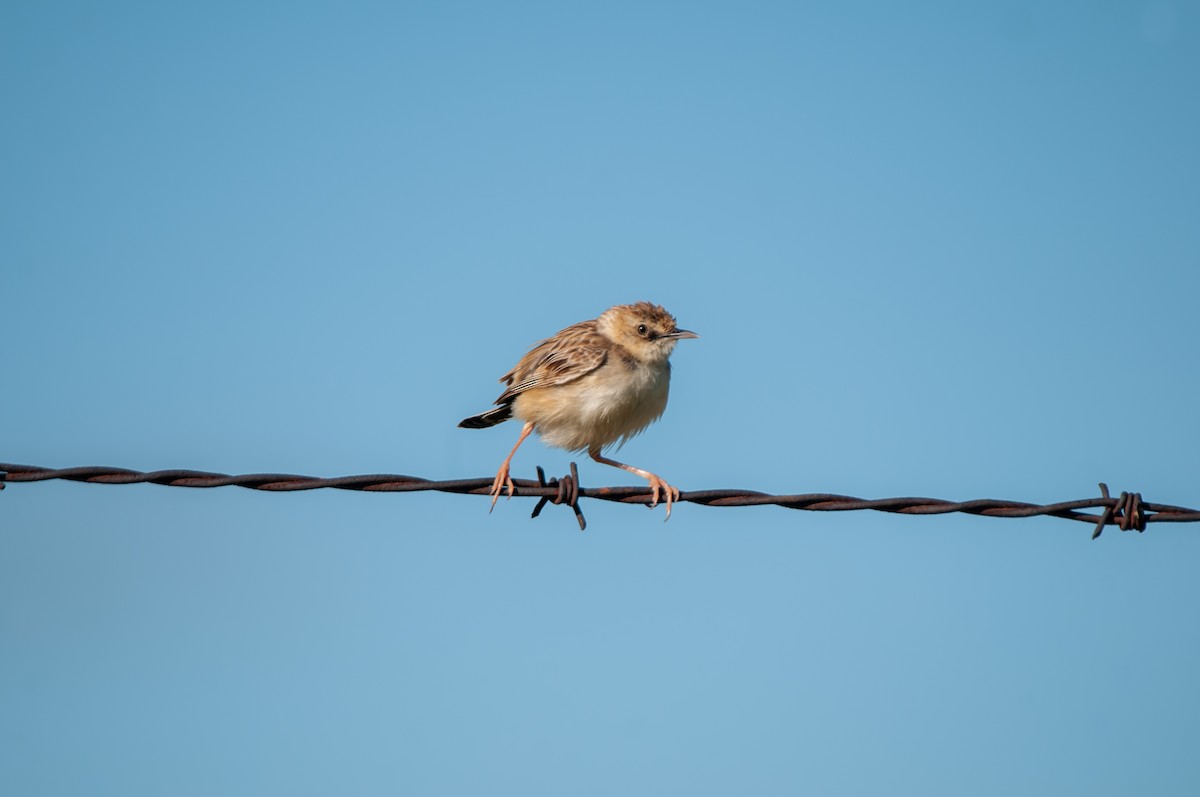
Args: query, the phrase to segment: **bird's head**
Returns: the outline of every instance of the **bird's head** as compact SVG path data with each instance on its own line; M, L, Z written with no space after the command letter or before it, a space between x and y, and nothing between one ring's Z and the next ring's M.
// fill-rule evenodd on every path
M599 328L604 335L624 348L637 359L647 363L657 363L667 361L678 340L700 337L693 332L678 328L675 318L661 306L644 301L633 304L613 306L599 317Z

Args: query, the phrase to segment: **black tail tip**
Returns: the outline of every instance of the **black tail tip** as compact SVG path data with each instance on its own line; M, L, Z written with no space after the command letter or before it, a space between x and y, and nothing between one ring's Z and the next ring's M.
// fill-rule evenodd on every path
M511 406L506 405L481 414L463 419L458 425L459 428L476 429L488 428L511 418Z

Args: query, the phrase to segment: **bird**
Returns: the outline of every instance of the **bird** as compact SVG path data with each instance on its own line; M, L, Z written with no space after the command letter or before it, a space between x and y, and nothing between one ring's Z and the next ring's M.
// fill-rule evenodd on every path
M665 497L666 520L681 492L653 473L603 456L603 451L617 442L622 445L661 417L667 405L671 370L669 358L679 340L699 338L696 333L679 328L674 317L661 306L647 301L612 306L596 318L571 325L535 345L500 380L506 387L495 401L495 408L462 420L457 426L470 429L488 428L513 418L525 422L518 440L496 474L490 490L492 510L506 487L510 499L516 490L509 469L515 453L528 436L535 431L549 445L575 452L586 452L593 461L625 470L649 481L652 509Z

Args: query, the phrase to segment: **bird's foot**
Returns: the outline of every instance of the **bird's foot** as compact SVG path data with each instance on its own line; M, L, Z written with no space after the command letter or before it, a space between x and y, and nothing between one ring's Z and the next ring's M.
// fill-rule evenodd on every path
M651 473L647 475L647 479L651 488L652 496L650 507L652 509L658 505L660 498L660 492L665 500L666 510L666 514L664 518L664 522L669 519L671 512L673 502L679 500L680 494L680 490L672 486L656 475Z
M504 488L508 487L508 497L511 498L515 492L515 486L510 475L508 462L506 462L497 473L489 494L493 497L489 510L489 514L493 510L496 503Z

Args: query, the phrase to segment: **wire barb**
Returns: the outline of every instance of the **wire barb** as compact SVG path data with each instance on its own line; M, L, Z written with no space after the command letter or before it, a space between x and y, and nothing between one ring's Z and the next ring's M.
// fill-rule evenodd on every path
M1143 510L1142 494L1122 492L1119 498L1114 500L1110 497L1108 485L1100 482L1099 486L1104 499L1112 502L1105 509L1099 519L1091 539L1097 539L1101 534L1105 525L1114 524L1122 531L1136 530L1140 533L1145 531L1147 521L1151 519Z
M579 481L576 463L570 462L570 475L563 476L561 480L553 478L546 483L544 471L540 465L536 467L538 478L539 486L545 488L557 487L558 491L556 495L552 496L545 495L541 496L530 517L537 518L546 503L551 502L557 505L565 503L573 509L581 532L586 529L586 521L581 510L578 505L579 489Z
M994 517L1049 516L1094 524L1093 539L1108 525L1141 532L1152 522L1200 522L1200 510L1143 501L1140 493L1121 493L1119 498L1111 498L1107 485L1100 483L1101 497L1042 505L994 499L979 499L961 502L919 497L867 499L835 494L773 495L745 489L721 489L683 492L677 502L723 507L770 505L808 511L845 511L868 510L910 515L961 513ZM207 488L231 486L270 492L286 492L328 488L372 492L407 492L434 491L489 496L493 477L437 481L397 474L375 474L328 478L283 474L249 474L235 475L189 470L168 470L145 472L104 466L57 469L0 462L0 488L6 483L46 481L55 479L104 484L151 483L178 487ZM580 488L576 463L571 463L570 475L547 481L540 466L537 480L515 480L519 497L539 497L533 517L549 502L571 506L582 531L587 526L577 502L580 497L642 505L652 500L649 486ZM1080 510L1101 509L1100 515Z

